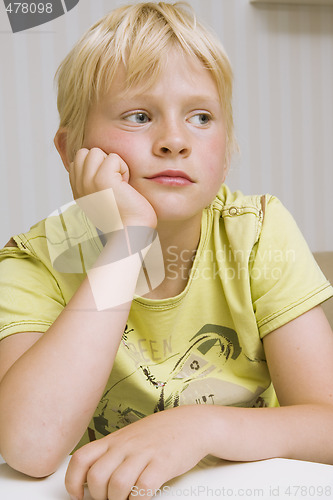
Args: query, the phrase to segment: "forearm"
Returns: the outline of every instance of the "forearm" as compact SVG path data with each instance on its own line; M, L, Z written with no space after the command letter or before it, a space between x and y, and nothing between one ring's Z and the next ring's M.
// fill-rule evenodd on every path
M309 404L307 405L298 405L275 408L241 408L210 406L205 406L206 418L209 423L209 453L223 459L234 461L253 461L277 457L333 464L333 405Z
M73 298L46 333L9 369L0 385L0 451L10 465L27 473L40 467L41 475L45 465L45 471L57 468L58 464L74 447L85 430L101 397L114 362L115 357L128 316L131 302L100 311L97 310L89 280L85 279ZM134 290L140 268L140 262L132 266L120 281L115 269L108 271L106 267L99 279L105 280L99 285L107 291L111 282L119 295L122 291ZM102 258L108 260L107 249Z
M237 408L212 405L186 405L168 409L145 417L117 431L78 450L73 456L66 475L66 489L75 498L83 498L83 482L87 481L90 492L95 490L115 492L115 499L121 488L121 498L127 498L132 486L136 485L138 489L154 491L170 480L190 470L207 455L213 455L231 461L252 461L279 457L332 463L333 436L333 407L313 404L275 408Z

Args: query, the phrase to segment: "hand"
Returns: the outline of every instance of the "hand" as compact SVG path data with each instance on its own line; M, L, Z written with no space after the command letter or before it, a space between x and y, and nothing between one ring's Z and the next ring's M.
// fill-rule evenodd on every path
M74 453L68 467L65 482L67 490L71 497L82 500L84 493L83 485L86 481L93 500L121 500L132 499L140 494L139 498L143 500L151 497L153 492L159 488L167 481L190 470L205 456L209 453L207 446L207 424L204 413L199 406L183 406L166 410L146 417L119 430L99 440L87 444ZM133 486L135 494L130 494Z
M153 208L146 198L145 198L129 184L129 170L127 165L118 154L107 154L99 148L86 149L82 148L77 153L73 162L70 166L69 173L70 182L74 198L96 226L103 231L109 232L104 228L109 226L109 231L113 231L113 217L116 227L120 215L123 226L146 226L155 228L157 224L156 214ZM88 195L96 194L94 197ZM97 196L98 192L102 195Z

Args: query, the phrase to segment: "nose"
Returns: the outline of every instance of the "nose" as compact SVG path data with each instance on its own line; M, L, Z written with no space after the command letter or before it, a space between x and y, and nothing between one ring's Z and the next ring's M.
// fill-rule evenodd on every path
M161 124L159 131L154 141L153 148L153 153L157 156L162 157L175 158L179 156L186 158L190 155L192 149L189 136L185 124L177 124L174 122L167 125Z

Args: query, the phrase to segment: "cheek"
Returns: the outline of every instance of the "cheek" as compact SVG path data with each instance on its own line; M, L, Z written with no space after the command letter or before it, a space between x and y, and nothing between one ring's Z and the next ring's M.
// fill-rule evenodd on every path
M222 132L218 134L211 138L210 145L211 150L213 155L215 155L220 158L220 160L224 162L225 161L226 145L226 137L224 132Z
M90 129L86 131L84 141L84 147L90 149L94 147L97 147L103 150L106 154L113 153L117 153L117 150L124 149L122 137L119 132L102 127L98 128L91 127Z
M222 134L222 137L213 138L207 145L207 148L202 153L205 160L206 166L207 177L209 180L211 185L214 187L218 184L222 184L224 180L226 171L225 162L225 155L226 151L225 140Z
M84 143L84 147L90 149L93 147L97 147L103 150L107 154L114 153L120 156L130 168L138 157L142 156L143 150L143 140L135 135L129 134L117 129L111 130L104 129L94 130L92 134L87 134Z

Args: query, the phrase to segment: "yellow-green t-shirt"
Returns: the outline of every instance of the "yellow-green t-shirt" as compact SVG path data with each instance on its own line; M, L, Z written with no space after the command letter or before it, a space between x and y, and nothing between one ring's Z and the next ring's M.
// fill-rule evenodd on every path
M179 405L212 404L248 407L276 405L262 342L264 336L324 301L333 295L333 291L314 259L294 220L278 199L272 196L245 196L238 191L233 193L224 185L211 205L203 211L199 244L185 289L175 297L157 300L136 296L133 300L128 320L107 385L89 426L78 446L107 434L149 414ZM96 230L79 208L74 204L65 212L33 226L29 232L14 237L18 247L6 247L0 251L0 338L20 332L34 331L45 332L61 312L77 289L102 249L102 245ZM64 255L67 266L66 272L57 271ZM191 255L183 254L184 262ZM171 246L169 260L173 258Z

